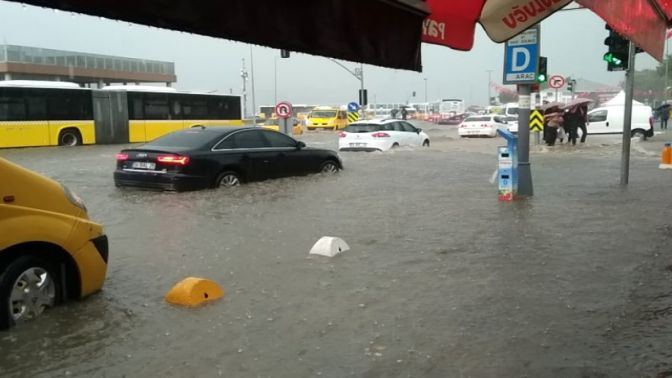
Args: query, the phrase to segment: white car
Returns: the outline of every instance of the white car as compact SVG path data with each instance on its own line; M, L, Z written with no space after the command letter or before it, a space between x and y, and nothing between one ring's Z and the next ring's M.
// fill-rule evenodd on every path
M514 133L514 134L518 132L518 116L506 116L505 119L507 123L508 129L509 132Z
M488 115L475 115L467 118L458 126L458 135L461 137L476 137L480 136L495 137L498 129L507 129L507 124L504 116L490 114Z
M392 148L402 146L423 146L428 147L431 143L428 135L420 129L405 121L396 119L386 119L384 120L370 120L354 122L347 126L343 131L339 133L339 151L386 151Z

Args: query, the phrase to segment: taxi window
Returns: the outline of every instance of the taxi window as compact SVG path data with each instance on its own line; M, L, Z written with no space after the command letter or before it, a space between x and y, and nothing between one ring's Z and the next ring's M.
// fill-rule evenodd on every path
M310 114L310 118L332 118L336 117L336 111L314 111Z

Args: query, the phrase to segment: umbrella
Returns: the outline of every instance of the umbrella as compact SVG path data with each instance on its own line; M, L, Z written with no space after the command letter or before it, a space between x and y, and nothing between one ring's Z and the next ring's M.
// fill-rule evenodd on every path
M565 105L564 103L558 102L550 102L541 106L540 105L540 110L545 111L554 108L559 108Z
M422 41L446 46L460 50L470 50L473 46L476 23L480 23L490 38L496 42L503 42L536 24L553 13L569 4L572 0L535 1L525 0L426 0L432 14L424 21Z
M561 109L570 109L577 106L586 105L590 103L594 102L594 100L585 98L576 98L568 103L561 107Z
M662 110L666 108L670 108L672 105L665 103L667 104L663 104L655 108L654 111L658 111Z

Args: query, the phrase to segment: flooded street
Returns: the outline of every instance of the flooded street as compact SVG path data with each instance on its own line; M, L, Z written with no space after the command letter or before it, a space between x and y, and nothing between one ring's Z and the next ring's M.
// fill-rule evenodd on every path
M672 133L633 143L629 188L619 188L620 136L588 137L587 146L530 147L535 197L512 203L497 202L497 187L489 182L496 165L496 147L505 144L502 139L458 139L455 127L420 124L432 139L430 148L402 148L383 153L341 153L345 169L336 175L317 175L247 184L233 189L175 193L115 189L113 182L114 156L122 145L0 150L0 156L61 181L84 199L91 218L104 224L110 240L110 263L104 291L87 299L50 310L42 318L0 334L0 377L201 377L220 376L233 377L510 377L514 376L605 377L672 376L672 259L669 252L672 239L671 171L658 170L659 152ZM225 289L225 298L198 309L183 309L166 304L162 298L175 283L188 276L211 278ZM322 235L343 238L352 249L331 259L307 254ZM337 138L334 132L310 132L299 138L310 146L337 149Z

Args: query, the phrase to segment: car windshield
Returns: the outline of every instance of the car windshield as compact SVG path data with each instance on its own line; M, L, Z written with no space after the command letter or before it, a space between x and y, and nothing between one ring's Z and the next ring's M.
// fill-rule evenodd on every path
M201 147L212 141L216 137L211 133L196 129L194 130L189 130L178 132L176 132L163 136L146 144L142 147L159 147L163 148L168 147L195 148Z
M470 117L464 120L466 121L463 122L486 122L491 121L491 117L487 116L482 116L480 117Z
M310 118L332 118L336 117L336 112L334 111L314 111L310 114Z
M382 125L378 124L351 124L345 128L345 131L351 133L362 133L373 132L381 130Z

